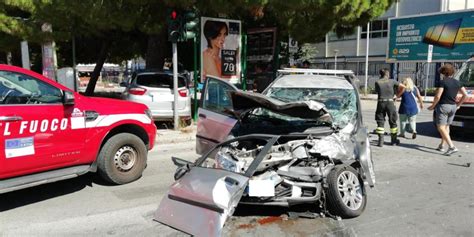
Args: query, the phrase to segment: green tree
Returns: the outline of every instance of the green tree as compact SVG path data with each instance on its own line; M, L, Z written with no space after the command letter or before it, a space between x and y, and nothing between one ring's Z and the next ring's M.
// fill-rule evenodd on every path
M277 26L280 32L280 37L285 37L289 34L301 43L315 41L331 30L341 35L351 32L357 25L362 25L384 13L395 0L267 0L139 0L83 0L79 1L53 0L0 0L0 33L10 37L0 37L0 51L5 51L14 46L16 40L19 45L19 40L40 43L50 40L55 40L64 56L64 62L68 62L66 55L70 54L70 41L74 36L78 45L77 55L81 62L95 62L96 66L85 94L92 94L103 64L107 60L118 61L130 58L136 55L145 55L148 67L159 68L163 65L164 57L169 53L170 49L167 39L166 17L168 8L195 10L202 16L225 17L242 20L245 27L266 25ZM42 23L50 23L53 27L53 33L40 32Z

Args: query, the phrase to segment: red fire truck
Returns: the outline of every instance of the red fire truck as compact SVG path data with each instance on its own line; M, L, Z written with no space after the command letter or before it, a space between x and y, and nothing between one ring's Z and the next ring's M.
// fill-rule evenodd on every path
M0 65L0 193L3 193L42 184L75 177L90 172L97 172L106 180L112 183L121 184L131 182L139 178L146 166L148 150L153 148L155 140L156 127L146 105L125 101L102 98L92 98L81 95L51 80L31 71L16 67L4 65Z
M455 75L455 79L459 80L462 86L466 88L467 93L469 96L464 102L461 107L457 111L455 115L454 120L451 126L453 126L456 128L461 128L469 130L474 132L474 99L473 95L474 89L474 56L472 58L466 61L458 71ZM460 95L457 96L460 97Z

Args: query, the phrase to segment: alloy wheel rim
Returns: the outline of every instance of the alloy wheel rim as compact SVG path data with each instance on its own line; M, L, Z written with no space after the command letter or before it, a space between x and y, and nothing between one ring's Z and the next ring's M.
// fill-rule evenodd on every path
M352 172L348 171L344 171L338 176L337 183L338 192L340 196L342 201L346 207L352 210L356 210L360 208L362 204L363 200L362 189L358 177Z

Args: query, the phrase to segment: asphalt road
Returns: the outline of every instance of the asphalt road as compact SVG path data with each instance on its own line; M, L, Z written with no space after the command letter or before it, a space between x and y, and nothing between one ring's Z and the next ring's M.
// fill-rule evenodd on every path
M288 219L287 211L305 211L297 209L239 207L234 216L227 223L224 230L224 236L474 236L474 163L469 168L464 165L473 162L474 152L474 135L462 133L454 142L461 152L449 157L443 156L434 149L440 141L431 122L431 113L425 110L418 117L418 136L416 140L403 139L400 146L388 146L389 136L386 137L387 145L382 148L373 147L377 183L375 188L368 190L368 203L365 211L360 217L346 220L336 220L329 218L305 219ZM134 183L121 186L109 186L91 174L77 178L0 195L0 236L108 236L188 236L183 233L153 221L153 214L166 191L173 180L174 167L170 159L172 155L191 160L196 158L193 141L159 146L150 153L148 166L142 178ZM372 131L375 127L374 116L375 101L363 101L363 112L366 124ZM371 135L371 140L376 140L375 135Z

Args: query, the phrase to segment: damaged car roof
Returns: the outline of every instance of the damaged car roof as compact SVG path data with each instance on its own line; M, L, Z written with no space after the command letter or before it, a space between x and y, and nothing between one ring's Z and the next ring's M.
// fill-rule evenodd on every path
M290 102L288 103L260 94L241 91L234 91L230 92L234 111L246 111L257 108L264 108L269 110L275 112L295 117L306 119L314 119L323 117L331 117L326 109L324 104L313 100L307 101Z

